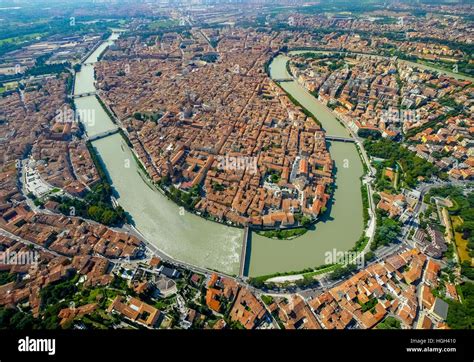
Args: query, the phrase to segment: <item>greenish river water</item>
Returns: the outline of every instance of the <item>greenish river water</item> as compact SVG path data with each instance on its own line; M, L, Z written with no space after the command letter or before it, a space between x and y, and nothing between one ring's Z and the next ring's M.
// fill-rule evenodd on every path
M360 177L363 173L363 167L355 145L351 143L333 142L328 142L329 151L336 167L336 188L332 202L328 209L329 216L325 216L315 225L315 229L310 231L298 238L291 240L276 240L263 237L253 233L250 247L251 253L249 269L249 275L262 275L285 271L298 271L308 267L315 267L325 263L325 253L333 250L344 251L351 249L362 234L363 230L362 201L360 190ZM282 82L281 86L289 93L303 106L316 116L323 126L328 135L336 136L349 137L349 133L337 120L331 111L296 82ZM270 74L273 79L285 79L290 77L286 70L287 56L281 55L274 59L270 67Z
M180 208L155 189L148 185L145 178L139 173L139 167L134 158L131 151L125 143L121 135L115 134L92 143L104 165L116 194L117 201L131 216L137 229L148 241L152 243L165 253L176 259L198 266L221 271L230 274L238 274L242 244L243 230L208 221L190 213L181 212ZM94 122L85 122L86 133L91 136L116 127L101 106L95 96L89 96L75 99L77 110L86 114L95 114ZM95 90L93 65L83 65L81 71L76 75L75 94L87 93ZM110 41L102 45L88 57L85 63L94 63Z
M182 213L177 206L148 184L145 177L141 175L139 168L131 152L119 134L116 134L93 142L95 148L108 172L112 184L116 192L118 202L132 217L136 227L145 238L170 256L188 263L233 274L238 273L243 234L243 230L211 222L189 213ZM302 236L292 240L273 240L252 233L248 251L248 275L253 276L314 267L325 263L325 253L334 250L343 251L351 249L363 232L362 200L360 190L360 177L363 173L363 168L355 145L351 143L328 142L329 150L336 167L336 189L327 214L316 224L314 229ZM281 83L282 87L318 118L328 135L349 137L349 133L337 120L330 110L310 94L300 85L293 81ZM94 108L96 115L95 124L85 124L88 135L96 134L115 127L96 99L92 96L75 99L77 107L86 111ZM95 91L93 65L84 65L76 78L75 93ZM281 55L274 59L270 67L272 79L289 78L286 69L287 56ZM85 62L93 64L104 49L101 45Z

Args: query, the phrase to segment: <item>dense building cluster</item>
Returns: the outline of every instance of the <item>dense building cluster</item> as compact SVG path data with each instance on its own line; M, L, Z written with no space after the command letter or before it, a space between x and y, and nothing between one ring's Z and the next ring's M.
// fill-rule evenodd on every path
M316 218L324 209L329 198L329 186L332 182L332 162L326 148L324 134L318 124L293 105L287 96L263 72L274 45L272 35L233 29L221 34L217 49L212 51L203 33L197 32L186 38L179 34L166 34L159 39L153 39L153 45L144 44L137 39L124 38L106 57L109 61L101 63L97 68L98 83L108 104L120 118L141 161L154 181L172 185L185 193L199 187L202 197L195 207L198 212L234 224L270 227L293 225L297 214Z
M360 137L377 136L398 140L404 137L409 144L408 148L424 159L434 164L453 179L470 180L474 175L474 160L471 146L473 137L472 84L469 80L460 80L428 70L423 70L415 65L391 59L362 55L343 57L337 54L309 53L309 57L294 55L290 68L296 79L323 102L331 107L339 118Z
M469 307L472 303L472 188L466 181L474 179L473 116L472 56L468 51L472 40L472 4L444 5L419 4L423 15L414 15L410 4L392 4L362 13L316 11L310 6L300 13L284 0L284 7L274 9L263 2L241 2L237 12L232 3L174 8L164 3L119 4L74 9L73 15L94 19L76 24L74 16L65 30L60 8L44 9L38 25L43 33L26 33L0 44L0 327L25 328L336 329L400 328L405 329L442 329L469 325ZM280 80L270 80L268 67L273 57L283 53L291 58L287 68L291 76L334 112L349 131L361 155L384 148L387 158L369 155L361 188L367 228L352 250L365 262L359 265L339 260L304 271L252 277L227 275L176 260L145 242L117 204L104 170L76 116L73 93L73 77L89 54L108 37L115 25L127 30L103 52L94 66L98 101L113 119L125 141L153 183L169 197L206 218L234 225L273 229L304 225L325 213L335 185L335 168L327 147L325 130L280 87ZM426 69L413 61L441 68L441 72ZM112 12L126 21L104 20ZM16 27L18 19L5 19L5 24ZM418 174L403 164L424 171ZM287 51L306 49L306 54ZM50 23L42 18L54 14Z

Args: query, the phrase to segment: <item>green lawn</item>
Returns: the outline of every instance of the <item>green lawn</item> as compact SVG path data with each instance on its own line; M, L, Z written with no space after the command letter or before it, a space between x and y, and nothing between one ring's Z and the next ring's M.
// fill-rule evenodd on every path
M30 34L16 37L12 37L3 39L0 39L0 46L7 43L19 44L20 43L31 40L39 36L41 36L44 34L40 33L34 33Z
M302 274L305 279L313 278L314 276L322 274L333 271L335 269L339 266L339 264L335 264L328 267L325 267L318 270Z

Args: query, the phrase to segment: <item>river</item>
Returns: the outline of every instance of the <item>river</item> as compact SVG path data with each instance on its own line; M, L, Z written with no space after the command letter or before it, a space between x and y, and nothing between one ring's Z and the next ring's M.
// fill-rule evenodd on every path
M298 271L308 267L315 267L325 263L325 253L333 250L344 251L351 249L362 234L363 230L362 199L360 189L360 178L363 173L363 167L356 148L355 144L339 142L327 142L331 156L335 163L336 169L336 189L334 193L332 202L329 206L327 215L321 218L315 225L315 229L309 231L301 237L291 240L276 240L263 237L253 233L251 238L250 249L251 253L249 269L249 275L262 275L285 271ZM295 81L279 83L289 93L303 106L316 116L328 134L334 136L350 137L349 133L338 121L329 109L320 102ZM285 79L290 77L286 69L287 56L281 55L274 59L270 67L270 74L273 79Z
M243 230L208 221L190 213L182 213L176 204L170 201L158 191L147 184L145 177L140 174L139 168L132 154L120 134L115 134L92 143L106 170L115 192L118 203L131 215L136 228L148 241L152 243L165 253L176 259L198 266L221 271L230 274L238 274L243 234ZM116 127L98 102L95 96L89 96L75 99L77 111L86 114L96 114L92 122L84 122L87 134L91 136ZM113 38L99 47L87 58L80 72L76 75L75 94L86 93L95 91L93 63L97 61L98 57Z
M172 257L197 266L218 270L230 274L237 274L239 269L239 261L242 245L243 230L226 226L208 221L190 213L181 213L177 205L170 201L150 185L142 174L127 145L119 134L92 142L107 171L119 203L131 216L137 229L147 240ZM316 223L315 228L299 238L291 240L273 240L252 233L248 249L248 264L246 269L249 276L254 276L294 270L298 271L308 267L314 267L325 263L325 254L333 250L344 251L351 249L363 232L362 200L360 190L360 178L363 173L363 168L355 145L351 143L328 142L328 147L336 168L336 188L326 216ZM281 83L282 87L318 118L328 135L348 137L349 133L337 120L330 110L315 98L295 81ZM84 124L89 136L111 129L115 127L94 96L75 99L77 108L86 112L94 109L96 121ZM93 66L106 46L111 43L116 35L112 36L109 41L98 47L88 58L76 77L75 94L91 92L95 91ZM289 78L286 68L287 56L281 55L273 60L270 69L272 79Z
M243 233L242 229L233 228L205 220L190 213L181 213L177 205L170 201L150 185L142 174L131 152L120 135L116 134L93 142L93 146L103 163L115 192L118 203L131 215L135 227L147 240L172 257L197 266L213 269L232 274L238 274ZM262 237L252 233L249 252L248 275L253 276L281 271L298 270L307 267L321 265L324 261L324 253L335 248L340 251L350 249L361 234L363 229L359 178L362 174L362 166L354 144L334 142L328 145L337 168L337 187L330 209L329 216L317 223L314 230L297 239L280 241ZM348 136L346 130L339 124L330 111L295 82L288 82L283 85L294 97L315 114L330 134ZM76 99L77 111L95 112L95 122L85 122L86 133L91 136L116 127L93 95ZM100 55L113 39L110 39L95 50L87 59L76 77L75 94L95 92L93 63L97 61ZM275 72L286 72L284 59L278 57L271 67L273 77Z
M329 216L324 217L315 225L315 229L294 240L275 240L266 238L253 233L249 248L251 252L249 271L249 275L262 275L285 271L298 271L308 267L314 267L325 263L325 253L334 248L338 251L345 251L351 249L362 233L363 228L362 203L359 179L363 172L362 164L355 145L341 142L327 142L331 156L336 166L336 183L337 187L329 211ZM313 96L302 86L295 81L279 83L283 89L289 93L303 106L316 116L326 131L327 135L349 137L349 133L337 120L333 113ZM270 66L270 74L273 79L286 79L291 78L287 71L286 65L289 58L284 55L279 55L272 62ZM398 62L447 75L457 79L473 81L473 78L461 74L435 68L423 64L402 60ZM289 54L305 53L309 51L293 51ZM335 53L331 51L312 51L308 52Z

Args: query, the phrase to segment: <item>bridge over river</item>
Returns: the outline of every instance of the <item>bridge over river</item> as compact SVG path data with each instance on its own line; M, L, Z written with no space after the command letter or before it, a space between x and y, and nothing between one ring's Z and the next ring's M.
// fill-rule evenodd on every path
M96 134L92 136L88 137L87 136L87 141L91 141L90 142L99 140L100 139L104 138L117 133L119 132L119 128L117 126L117 128Z
M244 230L243 236L243 240L240 259L239 277L242 278L246 276L245 274L246 274L247 254L248 248L247 248L249 241L250 234L248 225L246 226Z
M92 92L88 92L77 94L72 95L72 98L75 99L84 97L93 96L97 94L97 92L93 91Z
M325 136L326 140L331 141L348 142L354 143L356 142L354 138L350 137L335 136L327 135Z

